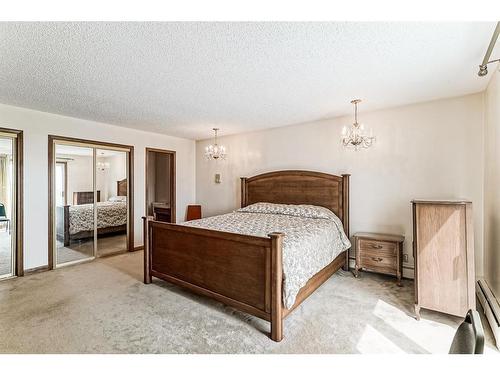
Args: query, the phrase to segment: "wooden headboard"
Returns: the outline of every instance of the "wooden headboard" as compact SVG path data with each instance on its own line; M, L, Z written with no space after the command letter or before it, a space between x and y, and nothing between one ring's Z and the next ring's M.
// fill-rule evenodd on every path
M278 203L285 204L307 204L325 207L331 210L340 218L343 223L346 234L349 235L349 174L343 174L339 176L318 172L295 170L287 170L266 173L248 178L244 177L241 178L241 207L260 202Z
M73 192L73 205L92 204L94 203L94 193L91 191L85 191L83 192ZM100 190L97 190L97 202L100 202Z
M127 183L127 179L122 179L124 180L117 181L117 196L127 196L127 191L128 187Z

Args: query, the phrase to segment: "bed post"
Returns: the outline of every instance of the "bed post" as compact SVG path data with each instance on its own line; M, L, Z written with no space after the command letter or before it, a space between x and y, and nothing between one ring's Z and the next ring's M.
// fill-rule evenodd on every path
M342 196L343 218L343 222L345 233L350 240L349 223L349 182L350 174L342 174L342 182L343 186L342 190L343 194ZM346 250L345 261L343 268L344 272L349 270L349 249Z
M282 282L283 278L282 261L282 255L283 233L274 232L268 235L271 239L271 338L273 341L280 342L283 337L283 319Z
M246 201L247 201L246 193L247 193L246 187L247 179L246 177L240 177L241 183L241 208L245 207L247 205Z
M70 218L69 209L69 205L64 205L63 208L63 242L65 247L66 247L70 246L70 230L69 232L70 221L69 216Z
M143 221L143 231L144 253L144 263L143 261L144 269L144 283L149 285L152 281L152 277L150 271L151 267L150 246L149 225L150 217L142 217Z

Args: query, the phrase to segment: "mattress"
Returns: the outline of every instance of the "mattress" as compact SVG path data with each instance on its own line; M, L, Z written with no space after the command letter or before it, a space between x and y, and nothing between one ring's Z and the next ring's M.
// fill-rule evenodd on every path
M127 202L111 202L97 202L97 229L126 225L127 221ZM81 205L74 205L69 207L69 229L70 235L85 231L90 231L94 230L94 215L93 204L85 204Z
M286 308L291 308L300 289L305 286L309 279L329 264L342 252L350 248L351 244L344 231L341 220L331 211L326 208L308 205L286 205L266 203L257 203L227 214L214 216L197 220L181 223L181 225L210 229L227 232L264 237L273 232L281 232L285 234L283 242L283 303Z

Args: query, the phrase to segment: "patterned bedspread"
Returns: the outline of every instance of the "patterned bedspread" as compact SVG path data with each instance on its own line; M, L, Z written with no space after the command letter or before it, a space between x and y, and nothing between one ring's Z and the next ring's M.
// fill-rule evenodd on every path
M97 202L97 225L98 229L123 225L127 223L127 206L126 202ZM69 207L69 231L71 235L82 231L89 231L93 230L94 217L93 204L84 204L82 205L74 205Z
M307 282L314 275L330 263L343 251L348 249L351 245L344 231L340 219L332 212L326 208L307 205L282 205L266 203L257 203L228 214L220 215L182 223L182 225L211 229L228 232L265 237L273 231L285 233L283 248L283 300L286 308L292 308L299 291Z

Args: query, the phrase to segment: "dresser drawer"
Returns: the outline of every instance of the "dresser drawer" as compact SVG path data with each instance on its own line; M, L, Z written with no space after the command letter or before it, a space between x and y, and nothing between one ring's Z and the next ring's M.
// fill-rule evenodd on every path
M359 239L359 242L358 242L360 253L367 256L380 257L397 257L398 247L396 243L392 242L377 241L373 240L363 239Z
M397 269L397 258L390 256L385 256L380 254L370 255L365 253L360 255L360 261L359 268L366 268L371 270L378 271L386 273L396 273Z

